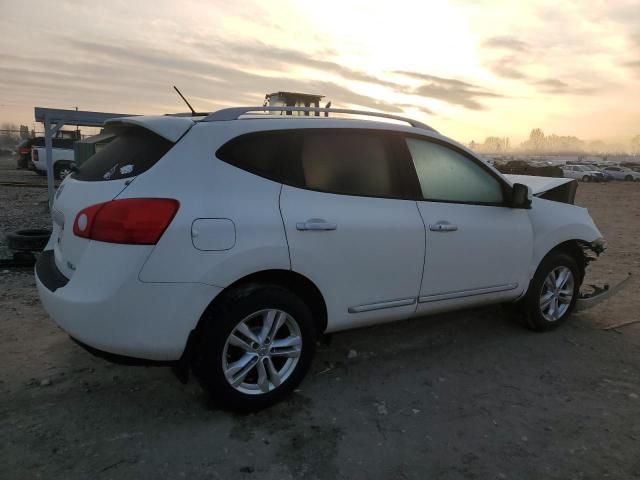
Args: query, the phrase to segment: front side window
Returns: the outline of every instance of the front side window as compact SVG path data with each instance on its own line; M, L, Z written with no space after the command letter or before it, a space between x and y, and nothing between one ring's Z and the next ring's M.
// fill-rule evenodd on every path
M406 142L415 166L424 199L434 201L488 204L503 204L503 191L499 181L474 161L462 154L448 147L432 142L415 138L406 138Z

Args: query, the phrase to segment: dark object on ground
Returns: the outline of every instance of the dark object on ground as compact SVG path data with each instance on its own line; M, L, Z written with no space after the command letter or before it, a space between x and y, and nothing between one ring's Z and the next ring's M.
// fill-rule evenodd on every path
M7 238L7 246L10 250L21 251L34 251L41 252L45 247L51 234L51 230L47 229L26 229L8 233L6 236Z
M4 258L0 259L0 268L26 268L31 269L36 262L36 258L32 252L14 252L12 258Z
M550 177L563 178L564 176L561 168L556 166L535 166L521 160L514 160L502 165L496 165L496 167L501 173L510 174L528 175Z

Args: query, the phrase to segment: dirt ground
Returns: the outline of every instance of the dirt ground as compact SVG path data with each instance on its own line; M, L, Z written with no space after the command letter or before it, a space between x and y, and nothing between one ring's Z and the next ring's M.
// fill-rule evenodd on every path
M212 408L195 382L182 386L167 367L121 367L93 357L70 341L47 317L39 304L31 271L0 271L0 478L128 479L147 478L265 479L288 478L331 479L617 479L640 478L640 324L605 329L637 318L640 311L640 184L580 184L577 203L587 207L609 242L609 251L593 265L587 281L617 280L630 270L635 276L626 290L614 298L575 317L555 333L536 334L519 327L501 307L472 310L337 334L330 345L321 347L306 380L289 400L258 414L234 415ZM2 234L25 225L46 226L50 222L44 209L46 189L0 186L0 227ZM11 172L9 161L0 162L0 179L43 181L29 172Z

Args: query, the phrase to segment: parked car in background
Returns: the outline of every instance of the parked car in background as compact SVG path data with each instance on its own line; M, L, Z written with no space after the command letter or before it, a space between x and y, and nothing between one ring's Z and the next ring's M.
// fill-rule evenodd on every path
M605 175L611 179L629 181L640 181L640 173L625 167L617 166L607 166L602 169L602 171Z
M58 180L62 180L73 171L74 157L73 140L68 148L56 147L52 148L52 157L54 178ZM31 151L31 166L39 175L47 175L46 154L46 147L34 146Z
M33 146L44 145L44 137L35 137L21 141L16 148L16 169L28 169L31 158L31 151Z
M541 331L554 329L568 318L576 304L587 264L604 250L604 242L586 209L573 205L574 188L552 194L554 190L576 182L570 179L502 175L469 149L419 122L390 115L364 113L408 122L409 126L352 118L252 115L269 107L242 107L221 110L205 116L141 116L109 120L105 126L116 136L61 183L52 205L53 233L36 266L36 283L44 308L61 328L94 353L177 363L179 369L190 369L216 402L229 409L246 411L267 407L293 390L309 369L318 337L325 333L488 304L511 303L517 306L530 328ZM355 116L364 112L340 110Z
M583 165L566 165L561 167L563 174L565 178L571 178L579 180L584 182L588 182L592 181L597 182L607 181L607 176L603 173L590 167Z
M40 136L21 141L16 150L17 156L17 169L22 169L26 168L31 169L42 175L46 175L46 163L39 164L40 168L37 168L32 159L32 151L35 147L44 150L45 144L45 138ZM81 138L80 132L76 130L61 130L52 141L53 149L73 150L75 142ZM46 157L40 158L40 153L37 154L38 162L42 162ZM68 156L68 153L62 156Z

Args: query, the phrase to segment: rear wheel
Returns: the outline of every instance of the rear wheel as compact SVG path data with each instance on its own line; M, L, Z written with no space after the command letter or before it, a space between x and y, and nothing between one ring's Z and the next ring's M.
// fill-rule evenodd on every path
M216 404L226 409L245 412L259 410L280 401L298 385L308 370L315 350L316 333L312 315L307 305L291 292L279 286L264 286L252 285L231 293L226 300L212 307L207 313L199 330L192 367L197 378Z
M582 278L576 260L571 256L561 251L552 252L545 257L538 268L530 284L529 289L523 302L524 314L530 328L537 331L543 331L555 329L566 320L573 310L578 297L580 285Z
M591 181L591 177L586 175L584 177L583 175L582 181L585 182L589 182Z

